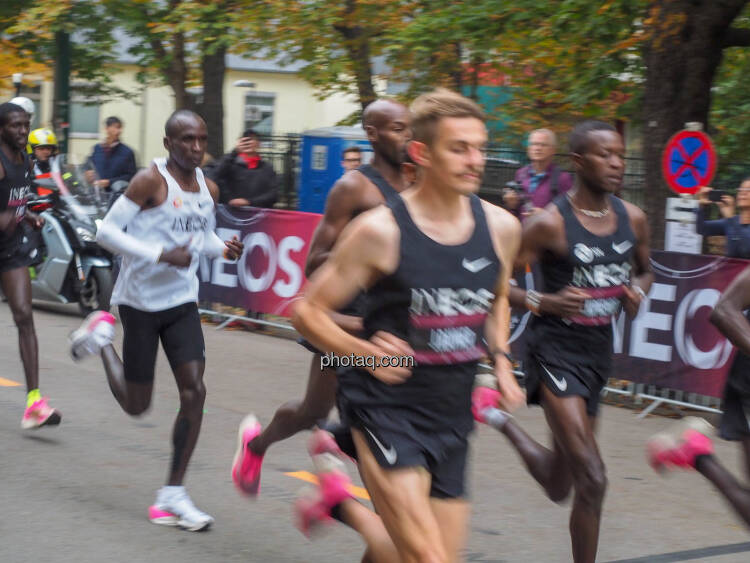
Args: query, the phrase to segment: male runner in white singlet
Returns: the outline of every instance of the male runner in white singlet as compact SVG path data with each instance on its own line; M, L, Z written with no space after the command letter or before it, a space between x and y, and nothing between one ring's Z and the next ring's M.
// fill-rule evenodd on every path
M118 304L123 328L123 360L119 358L111 343L114 333L114 317L106 311L93 312L71 336L71 354L76 361L94 353L101 355L111 391L125 412L134 416L144 413L150 405L158 343L160 339L175 376L180 395L180 408L173 430L173 455L166 485L158 491L156 501L149 509L149 517L152 523L181 527L193 531L207 529L214 519L196 508L182 485L186 469L200 432L205 394L203 376L205 365L204 341L197 306L199 283L196 274L199 254L236 259L242 254L243 244L236 240L223 242L214 234L216 204L219 188L210 180L205 179L199 167L206 149L207 133L205 122L192 111L178 110L166 121L164 144L169 153L168 158L155 159L152 165L135 176L124 195L115 202L98 231L97 242L123 257L122 267L113 291L112 304Z

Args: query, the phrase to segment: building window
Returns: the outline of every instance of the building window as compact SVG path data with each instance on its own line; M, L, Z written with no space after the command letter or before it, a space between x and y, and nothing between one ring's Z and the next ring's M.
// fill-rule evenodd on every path
M100 125L100 106L98 98L85 96L80 92L76 92L75 85L71 92L70 115L70 133L74 135L79 134L83 136L98 136Z
M245 109L244 130L252 129L262 136L270 136L273 132L273 119L275 98L275 94L248 93L245 98Z

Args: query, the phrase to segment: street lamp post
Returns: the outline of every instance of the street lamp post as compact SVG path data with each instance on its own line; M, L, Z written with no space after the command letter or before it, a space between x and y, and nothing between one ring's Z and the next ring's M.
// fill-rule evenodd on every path
M12 81L16 91L15 94L16 97L19 97L21 93L23 74L21 73L13 73L12 77Z

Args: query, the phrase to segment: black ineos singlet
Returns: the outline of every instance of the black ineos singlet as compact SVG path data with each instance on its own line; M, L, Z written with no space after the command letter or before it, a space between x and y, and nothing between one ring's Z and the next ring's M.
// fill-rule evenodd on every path
M413 221L402 198L398 196L388 202L400 231L400 258L396 272L379 280L368 290L364 325L367 338L381 329L406 340L415 351L412 375L401 384L387 385L363 370L351 370L340 376L340 391L343 398L352 404L370 407L406 407L415 419L413 424L433 428L447 426L467 430L473 425L469 407L477 361L487 353L483 343L485 321L493 303L501 264L495 252L481 201L473 194L469 201L476 226L469 240L459 245L446 246L438 243L423 233Z
M356 169L378 188L386 202L386 203L399 194L384 177L375 168L368 164L366 164Z
M16 224L23 220L26 213L26 205L31 189L31 182L28 157L24 153L22 163L18 164L13 162L5 155L4 151L0 148L0 161L5 172L5 176L0 182L0 212L10 209L15 209L15 220ZM4 236L0 235L0 239Z
M574 364L595 362L609 364L612 353L612 320L621 310L621 297L624 293L624 287L630 283L633 256L636 241L624 203L615 196L609 195L610 206L617 216L617 229L610 235L598 236L585 229L576 216L567 195L562 195L553 200L563 218L567 242L568 254L564 257L546 255L540 261L544 286L541 291L552 294L569 285L585 290L589 295L580 314L568 319L544 315L533 318L531 324L533 332L530 348L533 353L544 358L556 359L552 363L557 365L561 361Z
M356 169L376 186L381 193L386 203L399 194L382 175L375 168L367 164ZM360 317L364 314L365 306L366 293L360 292L351 302L338 311L340 313Z

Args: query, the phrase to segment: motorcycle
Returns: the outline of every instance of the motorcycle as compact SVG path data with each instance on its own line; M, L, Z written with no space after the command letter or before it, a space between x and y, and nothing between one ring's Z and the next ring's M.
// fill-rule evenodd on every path
M57 155L58 161L50 173L35 177L34 183L39 193L46 194L32 197L27 204L30 210L42 216L45 222L41 230L41 243L39 247L43 261L31 271L32 298L38 300L62 303L78 303L80 312L84 316L97 309L109 310L113 286L112 255L96 243L96 233L98 224L105 215L109 198L99 190L86 181L83 166L72 163L65 155Z

